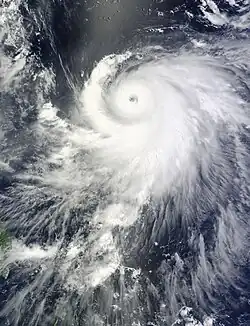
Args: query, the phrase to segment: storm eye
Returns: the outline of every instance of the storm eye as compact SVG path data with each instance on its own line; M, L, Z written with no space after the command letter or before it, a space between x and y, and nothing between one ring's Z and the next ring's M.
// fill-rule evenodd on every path
M129 97L129 101L133 103L138 103L138 97L136 95L132 95Z

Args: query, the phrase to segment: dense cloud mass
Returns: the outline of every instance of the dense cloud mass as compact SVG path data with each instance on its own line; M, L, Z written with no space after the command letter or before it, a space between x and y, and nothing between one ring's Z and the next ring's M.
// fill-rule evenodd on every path
M249 252L250 119L249 66L250 47L249 36L249 1L115 1L51 1L4 0L0 13L1 64L0 69L1 96L0 123L0 325L144 326L248 326L250 321Z

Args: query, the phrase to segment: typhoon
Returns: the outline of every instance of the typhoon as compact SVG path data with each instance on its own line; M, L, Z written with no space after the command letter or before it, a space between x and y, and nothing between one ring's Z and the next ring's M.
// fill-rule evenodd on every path
M108 51L92 64L86 59L88 47L82 49L82 62L78 66L80 78L74 76L75 70L69 68L55 48L60 43L50 38L51 47L57 54L58 66L49 65L27 35L27 26L22 27L24 17L35 15L38 36L45 24L40 12L22 2L5 2L1 14L3 26L0 75L2 89L0 119L1 154L0 159L0 291L0 325L50 326L54 325L95 326L217 326L246 326L250 321L250 273L249 266L250 238L249 203L250 181L250 91L249 72L250 42L248 34L249 7L247 1L225 1L228 7L219 8L214 1L202 1L191 6L178 6L170 13L175 16L167 26L159 19L167 13L155 9L159 22L157 26L148 20L148 26L138 28L127 44L114 51ZM59 87L62 72L72 99L62 105L52 94L67 92ZM51 17L46 10L47 33L51 36ZM96 10L100 3L86 11ZM198 24L202 25L201 31L197 31Z

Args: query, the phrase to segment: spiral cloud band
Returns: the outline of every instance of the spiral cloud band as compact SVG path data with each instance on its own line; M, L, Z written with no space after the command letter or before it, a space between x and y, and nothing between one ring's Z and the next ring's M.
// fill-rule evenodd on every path
M29 54L34 47L25 39L27 32L23 33L18 1L5 1L6 34L16 37L17 49L14 60L8 53L11 49L8 43L3 65L0 69L4 107L0 114L0 175L1 179L0 200L0 250L3 237L6 246L0 253L0 325L144 326L197 325L212 326L222 325L223 316L235 313L236 308L244 312L249 306L249 267L250 123L249 119L250 99L249 65L250 50L248 33L243 30L249 26L249 10L245 3L230 1L240 16L234 19L221 13L214 1L195 2L204 15L196 17L230 25L229 29L219 34L199 33L190 27L180 24L159 28L150 26L136 30L129 46L118 53L104 47L102 53L112 53L91 64L91 46L81 49L83 57L70 72L70 64L56 53L57 67L44 66L49 57ZM69 104L54 100L60 83L63 89L70 88ZM190 23L195 14L185 10L185 18ZM33 12L24 7L22 13L33 17ZM51 38L52 20L47 31ZM50 39L53 50L57 43ZM72 60L75 52L66 55ZM59 67L63 75L57 75Z
M83 113L90 125L101 137L97 154L104 165L112 169L116 178L114 187L119 179L119 185L125 183L123 191L132 191L132 197L139 193L143 190L144 195L160 196L165 192L171 192L183 187L190 192L200 169L206 174L210 166L212 160L216 159L218 165L223 169L227 164L227 158L223 157L220 139L221 133L227 132L236 137L242 123L247 124L244 102L236 92L236 85L229 68L225 69L220 61L208 56L191 55L184 52L177 56L170 55L162 48L152 48L144 49L135 54L130 52L120 55L106 57L95 67L83 92L81 98L83 105Z

